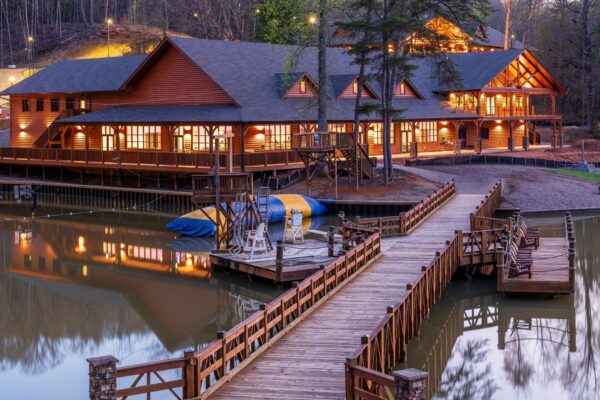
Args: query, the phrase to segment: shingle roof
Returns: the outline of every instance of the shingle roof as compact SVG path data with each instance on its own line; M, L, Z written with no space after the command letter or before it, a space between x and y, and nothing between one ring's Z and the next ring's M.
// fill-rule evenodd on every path
M144 55L107 58L72 60L58 62L44 69L30 77L2 91L0 95L54 93L103 92L119 90L124 81L130 76L146 57Z
M103 109L98 111L62 119L56 122L62 124L129 123L192 123L215 122L241 122L241 116L240 109L233 105L151 105L147 106L119 106Z
M469 91L482 89L487 84L521 54L524 50L513 49L512 50L488 52L460 53L456 53L447 55L448 59L452 62L461 79L457 87L450 88L437 85L433 90L435 92L441 92L449 90L458 90Z
M477 44L496 47L501 49L504 48L504 32L495 29L490 27L484 27L483 36L476 34L473 37L473 42ZM523 43L517 40L511 40L512 48L515 49L523 49Z
M346 74L342 75L329 75L330 82L335 98L338 98L348 87L358 76L357 74Z

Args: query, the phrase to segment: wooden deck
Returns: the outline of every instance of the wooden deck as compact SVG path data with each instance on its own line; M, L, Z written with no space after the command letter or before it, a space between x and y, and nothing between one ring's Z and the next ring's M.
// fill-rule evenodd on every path
M328 257L327 241L312 239L307 239L302 243L285 243L285 247L281 277L277 277L277 272L275 264L276 254L275 250L265 254L258 254L254 255L253 259L249 259L247 254L238 255L236 254L232 255L228 253L215 253L211 254L211 265L218 268L235 271L253 276L262 278L279 283L286 282L301 281L320 269L320 265L326 265L337 259L334 257ZM339 251L341 246L336 244L335 249L336 255Z
M250 365L235 375L210 397L216 399L305 399L309 398L332 399L345 399L345 379L344 363L347 356L354 352L362 336L371 332L386 314L386 307L397 303L406 291L406 285L414 283L421 272L421 267L431 262L436 252L444 248L446 241L452 239L456 229L469 230L469 215L482 200L483 195L457 195L406 236L387 239L381 242L384 255L296 326L287 334L276 342Z
M540 237L540 247L532 252L533 260L531 280L528 275L521 275L511 278L505 277L499 288L501 291L508 292L535 293L570 293L571 289L569 275L569 260L566 239L562 237L554 237L552 238Z

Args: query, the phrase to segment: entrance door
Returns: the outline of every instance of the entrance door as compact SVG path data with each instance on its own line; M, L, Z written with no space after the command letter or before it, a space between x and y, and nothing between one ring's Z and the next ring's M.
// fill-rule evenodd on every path
M465 149L467 146L467 128L465 127L460 127L458 131L458 136L460 147L461 149Z
M410 146L412 138L412 133L413 132L405 130L401 131L401 151L407 153L405 152L410 152Z

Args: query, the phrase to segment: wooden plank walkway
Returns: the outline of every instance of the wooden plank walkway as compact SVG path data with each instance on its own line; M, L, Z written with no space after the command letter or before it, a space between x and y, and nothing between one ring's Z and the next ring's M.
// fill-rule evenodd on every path
M565 237L540 237L540 247L532 252L533 262L531 270L532 274L531 279L526 275L521 275L511 278L506 278L502 284L502 291L511 292L542 293L567 293L571 292L569 278L569 262L567 244Z
M211 399L345 399L344 361L346 357L356 350L362 335L370 333L385 315L387 306L397 303L405 292L407 284L415 281L423 266L432 261L436 251L441 250L457 229L469 230L469 215L482 200L484 195L471 195L461 194L454 197L406 236L387 239L382 242L383 255L365 271L268 349L250 365L233 377L212 395Z

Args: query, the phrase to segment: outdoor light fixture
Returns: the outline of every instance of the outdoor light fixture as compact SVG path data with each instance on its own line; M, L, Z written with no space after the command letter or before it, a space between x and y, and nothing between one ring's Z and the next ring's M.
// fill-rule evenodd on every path
M308 21L311 25L315 25L317 22L317 17L314 15L310 15L308 19Z

